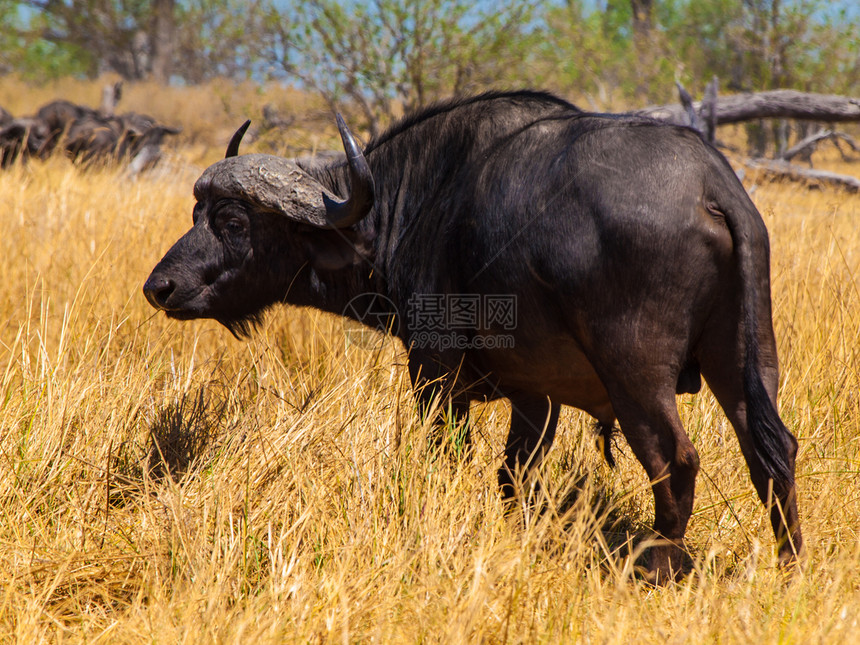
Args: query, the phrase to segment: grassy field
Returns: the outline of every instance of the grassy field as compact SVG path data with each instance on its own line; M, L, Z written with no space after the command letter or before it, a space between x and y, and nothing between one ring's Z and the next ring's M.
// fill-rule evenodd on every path
M811 643L854 642L860 632L860 291L860 197L791 183L771 183L749 171L744 179L771 230L775 322L782 366L781 412L800 442L798 485L807 549L804 567L789 577L775 565L772 535L727 422L708 391L677 399L683 420L701 456L702 468L687 542L694 569L683 582L656 589L636 580L632 569L651 521L651 494L641 468L621 440L614 472L601 461L588 417L567 408L544 472L550 511L520 520L506 516L496 494L496 474L510 411L503 402L478 406L476 455L462 462L432 457L411 397L402 347L387 339L371 350L348 344L340 318L281 307L250 342L239 342L213 322L178 323L152 313L140 290L149 270L191 222L191 187L201 167L223 153L221 134L243 110L240 97L222 89L237 105L205 117L204 96L125 106L158 115L184 113L184 133L160 169L131 182L117 168L83 173L60 157L0 172L0 598L0 642L185 643L377 642L486 643L630 642ZM860 175L860 165L843 163L832 150L815 165ZM299 129L290 145L313 148L312 135ZM186 113L199 104L200 125Z

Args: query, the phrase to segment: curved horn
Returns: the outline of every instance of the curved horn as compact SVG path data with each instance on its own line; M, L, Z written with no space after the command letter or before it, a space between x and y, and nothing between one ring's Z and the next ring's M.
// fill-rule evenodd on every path
M238 155L239 146L244 135L251 123L250 119L246 121L232 136L226 151L225 158L234 157Z
M324 194L323 199L329 224L332 228L344 228L354 225L366 216L372 208L374 203L374 181L369 165L364 155L339 112L336 117L338 127L346 154L349 168L350 186L350 194L345 202L336 202Z

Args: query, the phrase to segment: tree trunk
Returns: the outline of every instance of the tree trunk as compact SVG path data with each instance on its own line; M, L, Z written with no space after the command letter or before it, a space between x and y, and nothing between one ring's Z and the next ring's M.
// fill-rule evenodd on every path
M644 97L648 95L648 81L652 67L653 55L651 43L651 33L653 24L652 17L653 0L631 0L633 41L638 70L638 82L636 90L637 96Z
M716 74L706 87L703 101L701 107L702 115L705 122L705 133L707 141L714 145L716 141L716 105L718 98L719 81Z
M650 31L652 26L652 14L653 0L631 0L632 15L634 39L639 38L643 41L647 41L650 35Z
M169 84L172 73L176 34L175 23L175 0L153 0L153 15L150 39L152 52L152 73L154 80L164 85Z
M106 117L111 117L115 115L116 107L120 100L122 95L122 80L112 84L108 84L103 87L102 94L102 100L99 109L99 115Z

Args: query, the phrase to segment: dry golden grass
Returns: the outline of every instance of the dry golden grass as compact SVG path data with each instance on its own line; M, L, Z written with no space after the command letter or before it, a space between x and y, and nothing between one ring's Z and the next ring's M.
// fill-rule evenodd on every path
M656 590L635 579L632 566L650 522L651 496L641 468L621 443L617 471L610 471L595 452L588 418L565 409L559 438L544 470L551 511L522 522L504 516L494 483L509 413L504 403L478 406L477 454L463 463L432 457L411 399L402 348L389 340L373 351L347 345L339 318L282 307L250 342L240 343L213 322L177 323L153 314L139 290L151 267L190 223L194 166L184 172L179 152L169 173L156 172L130 183L118 169L82 173L60 158L0 172L0 580L0 642L222 643L341 642L722 642L853 642L860 630L860 380L857 341L860 324L860 197L785 183L767 183L748 173L747 183L771 230L775 314L782 368L781 410L800 442L798 486L808 552L805 568L789 578L775 566L772 535L727 422L708 393L678 398L684 422L703 459L696 504L688 535L694 570L683 582ZM859 168L831 160L833 168L857 174Z

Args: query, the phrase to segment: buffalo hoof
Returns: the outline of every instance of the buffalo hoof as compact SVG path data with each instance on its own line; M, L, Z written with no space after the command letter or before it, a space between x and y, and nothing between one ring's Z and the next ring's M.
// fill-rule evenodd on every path
M778 558L778 564L780 569L789 577L802 570L804 565L803 550L798 553L792 549L781 549Z
M685 577L692 567L691 559L682 546L665 541L652 547L648 551L645 567L637 566L635 570L636 576L647 583L656 586L664 586L670 583L679 581Z

